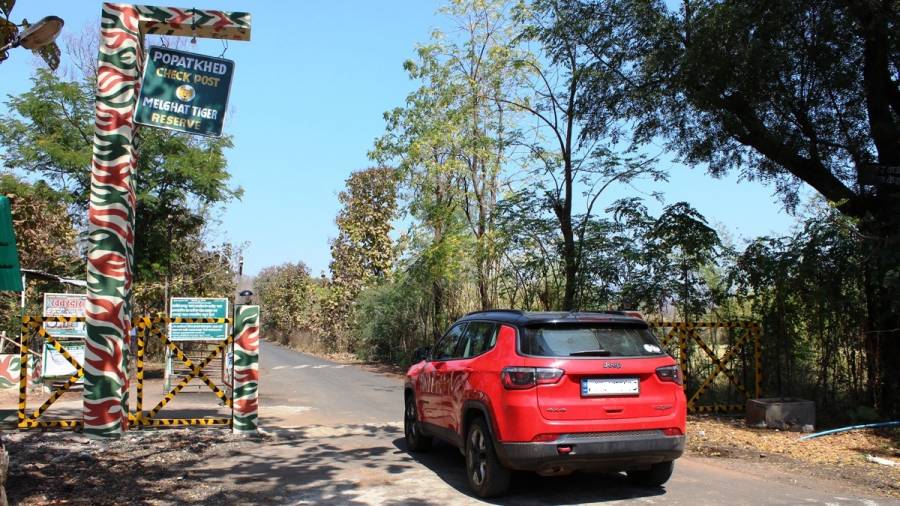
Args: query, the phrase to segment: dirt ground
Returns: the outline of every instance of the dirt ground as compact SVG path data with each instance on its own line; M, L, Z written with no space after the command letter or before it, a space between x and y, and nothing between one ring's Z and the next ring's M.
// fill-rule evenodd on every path
M185 429L134 431L120 441L105 444L92 441L79 434L64 432L32 432L4 438L10 454L10 472L7 484L8 495L23 505L85 503L102 504L135 503L135 497L142 504L213 503L235 503L253 500L254 496L192 474L207 461L226 458L236 452L253 451L251 446L266 445L270 435L250 439L232 436L226 429ZM900 498L900 468L867 462L866 454L900 461L900 431L855 431L801 442L799 433L746 428L740 419L704 418L689 420L689 455L712 459L731 469L798 474L842 482L859 490ZM90 476L84 476L79 470L91 469Z
M818 477L847 481L859 486L875 490L882 494L900 498L900 429L854 431L824 436L800 442L801 434L796 432L749 428L738 418L691 417L688 426L688 451L699 456L715 458L754 461ZM867 461L867 455L882 458L897 463L894 467Z
M3 438L10 453L10 470L6 491L17 504L160 504L253 502L260 498L239 485L250 478L255 482L271 478L271 462L258 464L253 478L236 458L276 451L284 445L307 445L300 448L287 448L284 463L290 470L279 487L297 482L309 468L321 474L339 463L336 456L345 456L347 466L361 458L356 448L343 452L321 448L320 435L304 423L279 435L272 433L249 439L232 436L228 430L202 428L131 431L122 440L101 444L70 432L7 433ZM867 461L867 455L900 463L900 430L856 431L800 442L801 433L747 428L741 418L711 417L690 417L688 425L688 455L738 473L752 472L759 476L782 476L786 479L807 477L857 490L900 499L900 465L888 466ZM221 416L223 409L208 392L180 394L161 415ZM52 418L79 417L81 406L80 392L72 392L62 397L47 415ZM376 434L380 441L402 440L402 429L395 425L375 431L364 430L355 436L363 449ZM349 374L350 369L276 365L269 374L332 373ZM147 381L147 410L163 393L160 379ZM0 390L0 410L13 411L17 398L17 390ZM363 369L396 378L397 370L359 363ZM278 425L291 427L283 422L272 400L267 416ZM306 494L313 494L319 487L334 483L334 478L324 479L310 483ZM29 395L29 409L37 407L47 394ZM209 471L217 465L236 466L226 475ZM373 470L365 467L344 471L352 477ZM297 455L303 455L306 468L295 470ZM400 463L366 463L391 469ZM388 456L397 449L378 449ZM303 383L290 377L289 383Z

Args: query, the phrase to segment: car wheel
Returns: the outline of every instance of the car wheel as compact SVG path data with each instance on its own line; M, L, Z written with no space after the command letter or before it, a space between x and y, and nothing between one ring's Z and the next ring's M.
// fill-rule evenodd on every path
M669 480L673 472L674 466L674 461L653 464L649 470L633 470L627 472L628 477L631 482L637 485L644 486L661 486Z
M404 425L405 440L409 450L415 452L421 452L426 451L431 448L432 442L432 438L422 434L417 418L416 404L414 394L410 393L406 395L405 402Z
M511 471L501 465L494 449L493 443L483 418L476 418L471 423L467 434L465 451L466 455L466 464L469 484L478 497L491 497L503 494L509 486Z

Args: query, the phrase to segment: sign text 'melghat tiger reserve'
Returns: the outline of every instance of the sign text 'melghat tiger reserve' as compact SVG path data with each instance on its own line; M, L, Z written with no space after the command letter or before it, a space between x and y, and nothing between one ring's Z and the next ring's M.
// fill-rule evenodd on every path
M148 51L142 84L135 114L135 123L202 135L221 136L234 67L234 61L161 47L153 46Z

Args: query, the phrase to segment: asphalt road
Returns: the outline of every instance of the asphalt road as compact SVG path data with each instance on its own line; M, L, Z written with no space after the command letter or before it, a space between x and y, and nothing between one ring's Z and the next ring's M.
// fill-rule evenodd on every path
M222 487L237 486L261 502L273 504L467 504L480 502L468 495L463 458L458 450L442 444L423 456L406 452L402 430L402 384L399 378L369 371L359 367L337 364L264 342L261 351L261 419L264 430L263 441L234 449L222 459L213 459L196 471L204 476L204 483ZM688 457L678 460L674 476L664 487L640 488L629 486L623 475L578 474L567 477L544 478L529 474L516 475L508 495L494 504L623 504L627 503L704 504L899 504L895 501L850 488L837 482L796 476L759 463Z

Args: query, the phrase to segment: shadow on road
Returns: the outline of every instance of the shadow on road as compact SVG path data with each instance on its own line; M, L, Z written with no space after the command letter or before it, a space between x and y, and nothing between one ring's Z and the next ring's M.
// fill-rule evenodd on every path
M7 435L7 445L12 461L7 491L13 504L42 504L58 502L101 504L261 504L330 504L441 505L475 501L469 494L462 457L458 450L438 443L431 453L408 454L399 424L354 424L337 426L313 426L298 428L271 428L263 437L249 438L234 437L226 430L201 428L129 432L122 440L100 444L73 433L35 433ZM524 473L515 477L509 494L494 504L568 504L658 496L665 493L664 488L644 489L630 487L622 475L578 475L548 479Z
M578 504L633 499L665 495L665 487L654 487L644 488L632 486L623 474L576 473L568 476L552 477L542 477L534 473L518 472L513 474L510 490L503 497L485 501L494 504L506 505L537 504ZM400 451L407 452L410 457L432 471L446 483L462 494L475 498L470 492L465 469L465 458L458 449L450 445L437 441L429 452L419 453L408 452L404 438L400 437L393 441L393 446Z

